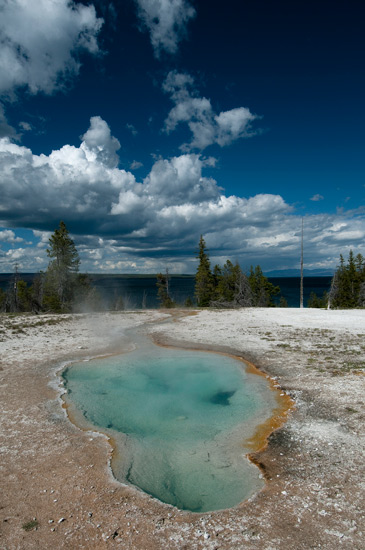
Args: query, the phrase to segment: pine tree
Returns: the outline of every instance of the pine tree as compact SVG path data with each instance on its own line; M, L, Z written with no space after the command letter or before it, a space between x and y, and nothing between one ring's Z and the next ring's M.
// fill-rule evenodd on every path
M32 295L31 290L25 281L20 279L17 284L17 297L18 311L25 312L32 311Z
M284 296L280 296L279 305L280 308L288 308L288 303L285 297Z
M205 241L202 235L201 235L199 243L199 249L197 258L200 260L195 279L195 295L198 307L206 307L210 305L210 303L214 296L214 279L211 270L210 262L206 247Z
M355 258L351 249L350 251L347 264L346 265L342 255L340 255L340 263L335 273L331 283L331 289L329 295L329 304L331 308L348 308L363 307L364 301L365 271L365 258L359 253Z
M219 266L215 266L214 271L217 280L216 284L216 288L215 292L218 300L222 300L226 302L234 302L235 297L237 290L237 286L241 273L241 269L238 263L234 264L228 259L221 270Z
M308 297L307 307L310 308L326 308L328 304L328 294L325 290L321 298L315 292L311 292L309 298Z
M80 261L74 242L71 238L64 222L62 221L49 240L49 247L46 254L52 259L48 266L44 288L44 305L55 312L68 311L71 309Z
M215 287L214 294L214 299L211 304L216 307L251 307L253 304L253 298L251 288L247 277L242 271L238 263L233 264L230 260L227 260L222 269L219 265L215 265L213 274Z
M253 295L253 305L256 307L264 307L273 306L274 304L271 298L276 295L280 292L280 288L278 286L274 286L263 274L261 267L258 264L254 269L251 265L250 273L248 278Z

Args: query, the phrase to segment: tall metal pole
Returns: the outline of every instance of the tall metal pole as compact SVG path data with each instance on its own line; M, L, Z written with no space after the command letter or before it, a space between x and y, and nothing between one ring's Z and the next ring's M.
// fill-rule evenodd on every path
M301 240L301 266L300 285L300 308L303 308L303 219L302 217L302 221Z

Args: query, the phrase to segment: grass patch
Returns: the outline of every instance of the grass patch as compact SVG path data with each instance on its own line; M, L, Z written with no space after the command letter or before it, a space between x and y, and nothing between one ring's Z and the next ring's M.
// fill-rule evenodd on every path
M358 362L360 363L352 362L346 362L343 364L343 368L346 370L361 370L365 368L365 362Z
M22 525L22 528L26 531L30 531L36 529L39 525L39 523L37 519L35 517L34 519L27 522Z

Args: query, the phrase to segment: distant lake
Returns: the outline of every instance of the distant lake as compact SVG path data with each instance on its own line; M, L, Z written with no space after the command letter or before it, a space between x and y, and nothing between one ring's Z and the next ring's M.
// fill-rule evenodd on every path
M142 275L128 274L124 275L108 274L88 274L92 284L98 290L107 308L119 298L123 299L124 304L127 309L139 309L143 307L153 309L159 307L159 302L157 298L156 275ZM171 275L170 284L170 295L178 305L184 305L185 300L189 297L194 300L194 293L195 279L194 275ZM287 300L289 307L300 307L300 277L273 277L268 280L276 286L280 287L282 296ZM312 291L321 297L324 291L329 291L332 277L326 276L309 277L304 277L304 303L305 307ZM0 274L0 288L7 289L14 274ZM31 284L35 274L31 273L19 273L20 278ZM275 302L279 302L279 295Z
M160 306L157 297L156 276L118 275L90 275L92 284L96 287L104 299L108 301L114 299L119 296L122 296L126 306L129 308L141 308L143 301L146 308L155 308ZM177 304L182 305L188 297L194 299L195 277L192 275L172 275L170 281L170 294L172 298ZM277 277L273 278L268 278L270 282L281 289L281 294L287 301L289 307L299 307L300 303L300 277ZM311 292L315 292L318 296L322 296L324 291L329 291L332 277L308 277L304 279L304 286L303 293L305 306ZM276 298L278 304L280 296Z

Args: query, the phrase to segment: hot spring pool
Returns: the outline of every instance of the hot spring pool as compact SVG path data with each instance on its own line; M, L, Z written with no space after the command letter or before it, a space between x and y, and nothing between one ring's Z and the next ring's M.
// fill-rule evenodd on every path
M245 440L252 436L257 426L269 418L277 405L277 398L265 378L246 372L244 363L229 356L213 353L161 348L151 344L133 352L107 358L74 364L63 372L66 390L65 400L77 423L83 427L97 429L113 437L116 447L112 462L113 473L118 480L135 486L163 502L171 504L180 509L203 512L235 506L261 488L263 484L259 470L246 458Z

